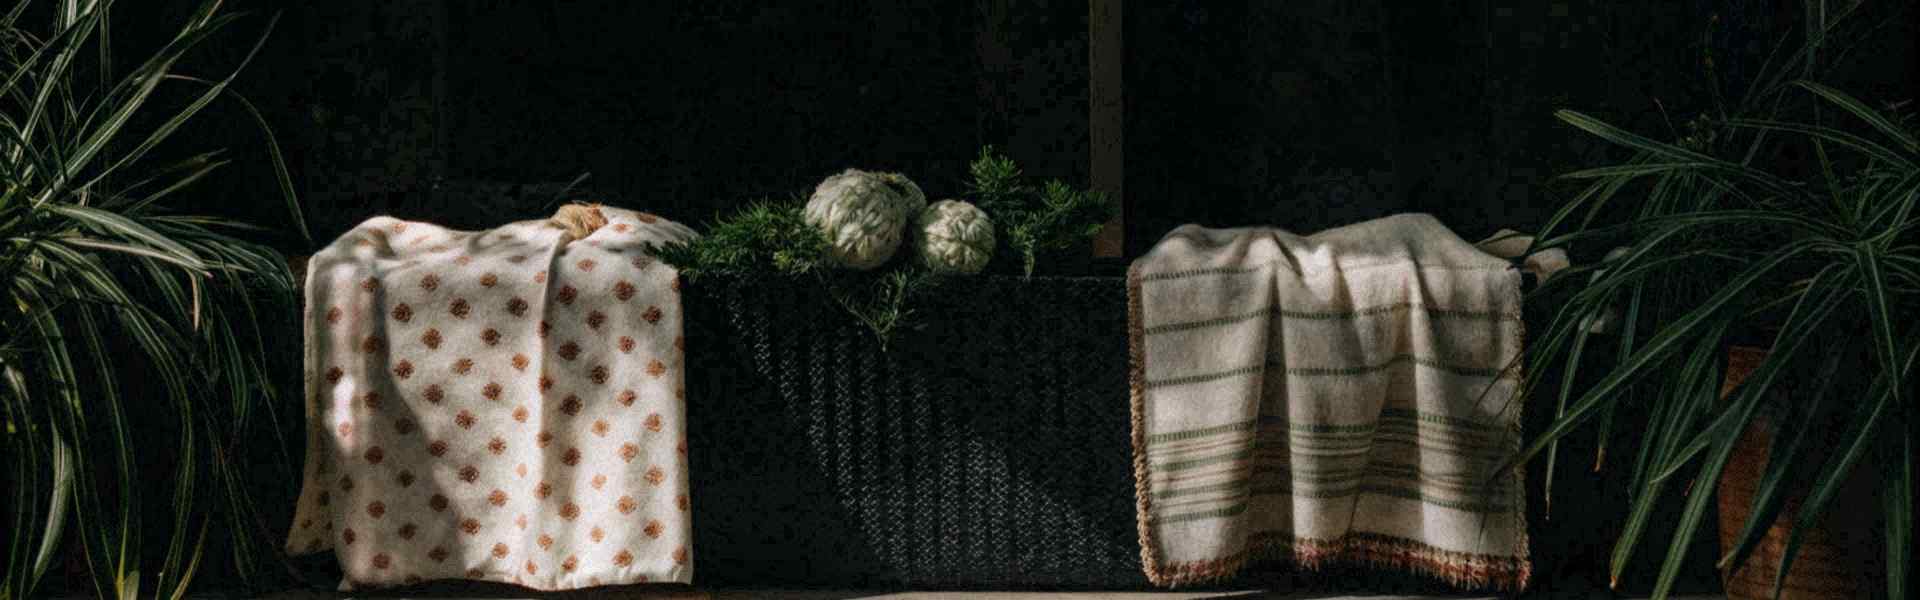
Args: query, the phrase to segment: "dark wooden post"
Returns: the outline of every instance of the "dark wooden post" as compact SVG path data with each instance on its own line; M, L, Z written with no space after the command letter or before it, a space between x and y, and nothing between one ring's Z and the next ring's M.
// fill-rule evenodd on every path
M1123 201L1124 158L1123 149L1123 29L1122 0L1089 0L1089 135L1090 180L1092 189ZM1093 254L1095 258L1118 258L1124 253L1124 212L1109 222L1094 241Z

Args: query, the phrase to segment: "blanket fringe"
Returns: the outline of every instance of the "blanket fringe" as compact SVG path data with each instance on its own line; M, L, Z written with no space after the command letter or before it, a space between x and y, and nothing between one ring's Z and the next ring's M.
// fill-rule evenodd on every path
M1222 582L1238 574L1247 563L1258 561L1283 561L1311 571L1342 564L1383 567L1430 576L1460 588L1522 591L1530 584L1531 563L1523 558L1464 553L1440 549L1406 539L1364 534L1354 534L1335 540L1296 539L1286 533L1265 533L1254 536L1247 550L1219 558L1158 566L1148 570L1149 580L1160 586L1200 585Z
M1149 517L1151 513L1150 499L1151 495L1149 466L1146 458L1145 417L1145 365L1139 263L1134 263L1127 271L1127 322L1129 341L1129 375L1131 434L1136 490L1137 530L1144 573L1152 584L1160 586L1174 585L1160 564Z

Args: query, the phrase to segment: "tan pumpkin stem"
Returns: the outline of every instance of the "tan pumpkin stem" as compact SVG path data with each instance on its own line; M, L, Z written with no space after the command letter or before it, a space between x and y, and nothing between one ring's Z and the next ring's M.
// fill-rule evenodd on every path
M576 239L585 238L594 231L607 224L608 220L602 212L599 204L573 203L560 207L550 221L555 225L567 231Z

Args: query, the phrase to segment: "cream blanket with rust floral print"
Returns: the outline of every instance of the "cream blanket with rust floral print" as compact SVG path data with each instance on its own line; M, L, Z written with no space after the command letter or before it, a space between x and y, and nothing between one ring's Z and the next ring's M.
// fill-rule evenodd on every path
M582 237L545 221L518 222L485 232L464 232L380 216L365 222L313 257L307 270L305 331L308 440L303 488L286 547L295 554L333 549L345 573L342 590L455 578L500 581L542 590L646 582L690 582L691 573L680 301L676 272L646 256L642 245L690 238L691 229L648 214L603 208L606 225Z

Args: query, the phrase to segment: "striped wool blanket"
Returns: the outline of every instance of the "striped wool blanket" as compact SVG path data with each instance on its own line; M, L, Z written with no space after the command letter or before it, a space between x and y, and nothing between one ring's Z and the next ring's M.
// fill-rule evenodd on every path
M1154 584L1169 586L1226 579L1249 561L1280 560L1311 568L1330 562L1353 562L1393 567L1433 575L1463 586L1525 587L1529 569L1520 468L1494 471L1519 445L1520 272L1503 259L1465 242L1429 215L1400 215L1303 236L1272 228L1208 229L1188 224L1171 232L1129 269L1133 431L1140 543L1146 574Z

